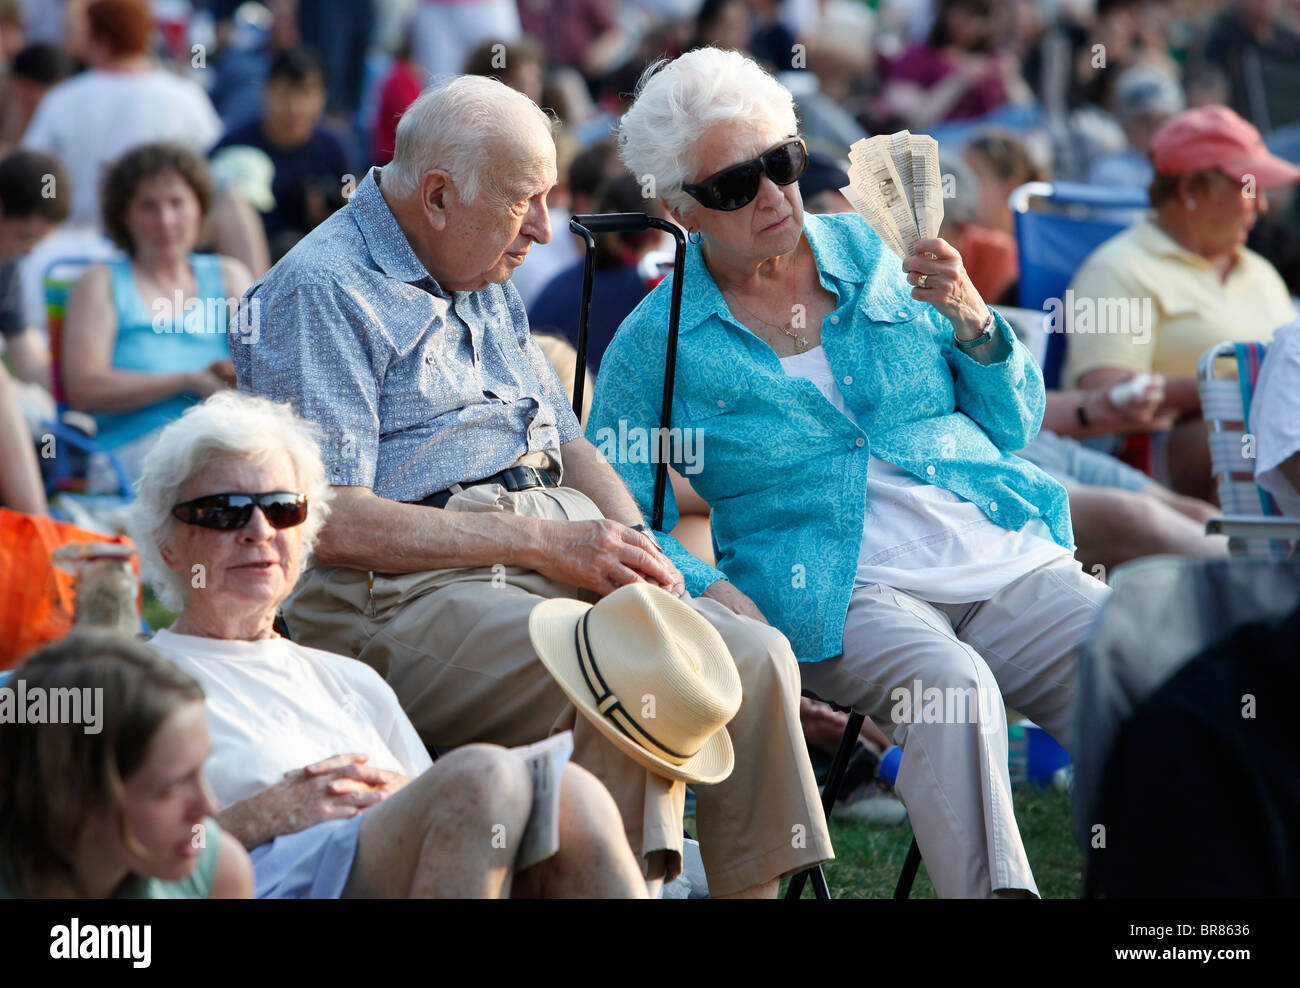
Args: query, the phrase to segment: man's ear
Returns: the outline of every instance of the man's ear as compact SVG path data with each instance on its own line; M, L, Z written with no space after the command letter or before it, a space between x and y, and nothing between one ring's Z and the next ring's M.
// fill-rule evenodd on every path
M448 205L456 198L454 184L449 173L440 169L435 169L424 174L420 186L420 202L435 229L441 230L446 227Z
M1178 198L1185 203L1189 199L1204 198L1210 190L1210 180L1204 172L1190 172L1179 176L1178 187Z

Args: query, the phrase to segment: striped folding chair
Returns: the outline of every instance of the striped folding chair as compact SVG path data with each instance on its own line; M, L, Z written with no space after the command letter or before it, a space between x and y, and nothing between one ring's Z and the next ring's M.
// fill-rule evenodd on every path
M87 459L92 455L102 455L116 475L120 492L128 501L132 496L129 475L117 456L77 429L65 423L62 415L67 409L62 381L61 362L63 351L63 332L68 302L78 280L93 260L86 258L62 258L54 261L46 268L42 280L51 362L52 393L58 408L56 420L46 423L45 431L61 445L77 452ZM72 457L54 458L45 478L47 497L60 492L86 493L86 478L72 471L67 465L74 462Z
M85 258L62 258L54 261L46 268L42 278L42 284L51 358L54 399L62 406L64 402L61 373L62 342L63 326L69 300L77 282L91 262Z
M1210 424L1211 468L1224 516L1207 521L1207 533L1228 535L1230 553L1280 558L1288 554L1300 540L1300 519L1283 519L1272 496L1257 485L1254 478L1253 439L1249 425L1250 404L1267 345L1260 343L1238 343L1222 342L1207 349L1198 362L1198 386L1204 419ZM1236 360L1236 376L1216 376L1216 369L1222 358Z

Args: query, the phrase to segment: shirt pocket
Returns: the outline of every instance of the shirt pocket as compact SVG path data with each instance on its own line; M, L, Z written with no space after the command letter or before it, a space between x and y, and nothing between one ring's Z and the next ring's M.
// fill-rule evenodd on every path
M861 313L873 322L883 324L886 328L898 326L912 321L923 315L928 304L901 293L890 297L868 296L861 299L858 306Z
M694 424L702 423L729 414L735 414L739 411L743 394L737 386L718 384L684 396L680 402L674 402L674 424L679 424L677 411L678 407L683 411L685 421Z
M943 352L940 331L926 315L927 304L908 299L897 298L884 301L864 302L859 308L864 317L862 363L866 372L867 401L874 407L875 417L884 426L913 418L918 410L940 401L946 388L951 388L951 376Z

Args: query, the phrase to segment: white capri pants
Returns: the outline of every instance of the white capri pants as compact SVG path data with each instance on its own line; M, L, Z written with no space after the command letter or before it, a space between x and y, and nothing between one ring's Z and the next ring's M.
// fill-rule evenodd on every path
M1000 698L1066 744L1076 689L1076 652L1111 590L1084 572L1074 558L1066 557L1029 572L983 602L955 604L932 603L879 584L855 589L846 619L841 656L800 666L804 687L818 697L862 712L893 728L893 739L905 750L895 788L906 808L929 875L940 897L990 897L997 890L1037 891L1014 816L1009 777L1006 714Z

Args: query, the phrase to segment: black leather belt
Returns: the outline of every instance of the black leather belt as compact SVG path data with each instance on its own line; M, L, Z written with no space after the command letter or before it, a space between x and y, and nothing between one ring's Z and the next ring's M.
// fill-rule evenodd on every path
M530 466L514 466L482 479L460 484L461 489L484 484L499 484L511 491L519 491L542 487L558 487L557 481L549 472ZM456 491L446 489L435 493L420 501L410 503L439 508L443 508Z

